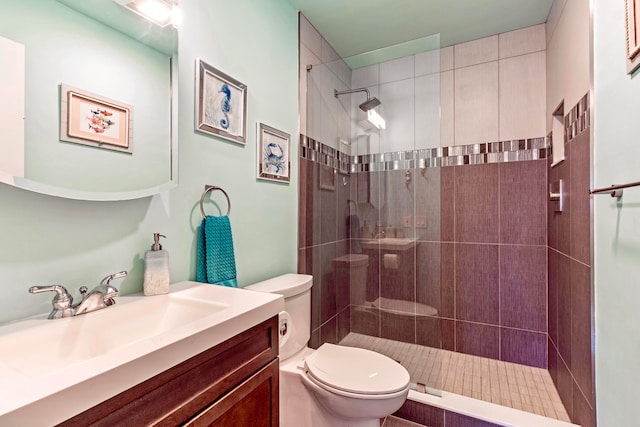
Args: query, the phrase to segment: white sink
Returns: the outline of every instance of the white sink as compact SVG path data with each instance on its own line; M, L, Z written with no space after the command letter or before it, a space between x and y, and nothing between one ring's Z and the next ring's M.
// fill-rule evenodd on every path
M120 350L148 337L161 335L228 308L228 304L182 297L186 291L151 298L121 297L116 305L108 308L72 318L43 321L29 328L0 336L0 348L12 350L0 355L2 362L28 376L37 377L50 374L86 360Z
M365 240L361 241L362 248L367 249L375 249L395 251L403 251L415 247L417 243L417 238L399 238L385 237L377 239Z
M171 286L171 292L167 295L148 297L137 295L116 298L116 304L101 310L70 318L50 320L43 316L13 323L0 327L0 425L10 424L38 414L43 417L42 424L54 424L80 412L201 352L275 315L284 308L283 298L279 295L191 282L182 282ZM39 425L39 420L31 418L31 425Z

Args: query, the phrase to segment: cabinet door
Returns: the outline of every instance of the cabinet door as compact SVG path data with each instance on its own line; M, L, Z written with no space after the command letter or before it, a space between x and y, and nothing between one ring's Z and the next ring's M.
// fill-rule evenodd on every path
M179 364L60 424L61 427L80 427L143 426L172 427L182 424L213 403L218 401L237 386L274 360L278 360L278 331L277 315L270 319L243 332L222 343Z
M243 426L260 427L277 427L279 423L279 402L278 398L279 388L279 360L277 358L226 395L205 409L184 425L191 427L203 427L207 426L226 427L239 427Z

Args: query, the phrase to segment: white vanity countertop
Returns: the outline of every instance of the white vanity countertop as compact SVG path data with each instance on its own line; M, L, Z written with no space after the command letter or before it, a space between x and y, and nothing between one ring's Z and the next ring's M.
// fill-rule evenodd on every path
M361 242L363 249L377 249L385 251L404 251L412 248L417 245L417 238L402 238L384 237L378 239L362 240Z
M146 297L139 294L116 298L116 304L105 309L66 319L49 320L42 316L0 326L0 425L28 425L33 426L57 424L226 340L278 314L284 307L283 297L279 295L192 282L182 282L172 285L169 295Z

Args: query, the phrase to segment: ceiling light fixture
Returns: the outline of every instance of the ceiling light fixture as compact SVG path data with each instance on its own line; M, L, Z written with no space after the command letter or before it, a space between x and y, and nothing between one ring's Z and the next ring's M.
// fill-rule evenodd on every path
M177 26L179 19L179 13L177 1L171 0L114 0L119 4L131 10L137 14L153 22L161 27L165 27L169 25Z

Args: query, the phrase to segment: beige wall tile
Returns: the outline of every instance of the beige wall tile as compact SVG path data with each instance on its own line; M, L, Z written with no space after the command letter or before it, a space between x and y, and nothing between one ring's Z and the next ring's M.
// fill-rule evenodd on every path
M435 49L433 50L419 53L415 55L415 76L419 76L437 73L439 73L441 69L441 53L440 49Z
M380 133L380 138L385 152L392 151L402 151L414 149L415 129L415 121L414 110L415 102L414 98L415 94L415 87L413 79L405 79L380 85L379 88L380 93L379 98L383 103L379 111L386 121L386 127L385 131Z
M498 59L498 36L497 35L455 45L454 48L454 65L456 69L467 66L474 65L496 60Z
M300 14L300 24L299 32L300 42L306 46L314 55L320 58L322 54L322 37L320 34L307 19L304 15Z
M554 0L550 11L547 19L546 28L546 40L548 44L554 33L559 20L563 10L568 0Z
M323 38L321 40L321 54L320 58L322 59L323 63L328 63L333 61L337 61L340 57L330 44Z
M499 55L500 59L541 51L545 50L546 46L545 29L545 23L505 33L499 35Z
M460 145L498 141L498 62L494 61L478 65L456 69L454 76L455 80L454 84L455 92L454 98L455 144Z
M546 136L546 122L545 118L546 106L545 92L546 82L546 60L545 51L513 57L499 61L499 137L501 141L507 140Z
M441 71L446 71L454 69L454 49L452 45L447 47L441 48L440 52L441 54L440 63L441 67Z
M352 78L351 87L354 88L377 86L379 82L379 64L374 64L365 67L357 68L352 71Z
M435 148L440 146L440 92L441 88L440 79L440 73L415 77L415 97L414 101L415 109L414 132L414 149L431 148Z
M408 56L380 63L379 66L379 83L382 84L413 78L415 74L414 56Z
M352 71L350 67L341 59L336 61L336 65L337 73L338 78L349 87L350 87L352 79Z
M320 59L313 54L310 49L301 43L300 44L300 53L299 62L300 66L299 71L299 132L307 135L307 75L308 73L306 69L307 65L315 65L321 63Z
M566 4L558 18L556 27L547 46L547 74L546 126L547 134L552 128L552 114L556 107L564 100L565 111L569 111L590 89L590 16L589 3L584 0L566 0Z
M306 112L307 116L306 127L306 132L308 136L332 147L337 149L339 138L349 139L351 131L349 122L351 104L350 97L343 97L339 99L334 96L334 89L343 90L348 88L325 64L314 66L311 74L307 74L307 93Z
M455 144L454 135L454 72L452 71L445 71L440 74L440 146L451 146Z

